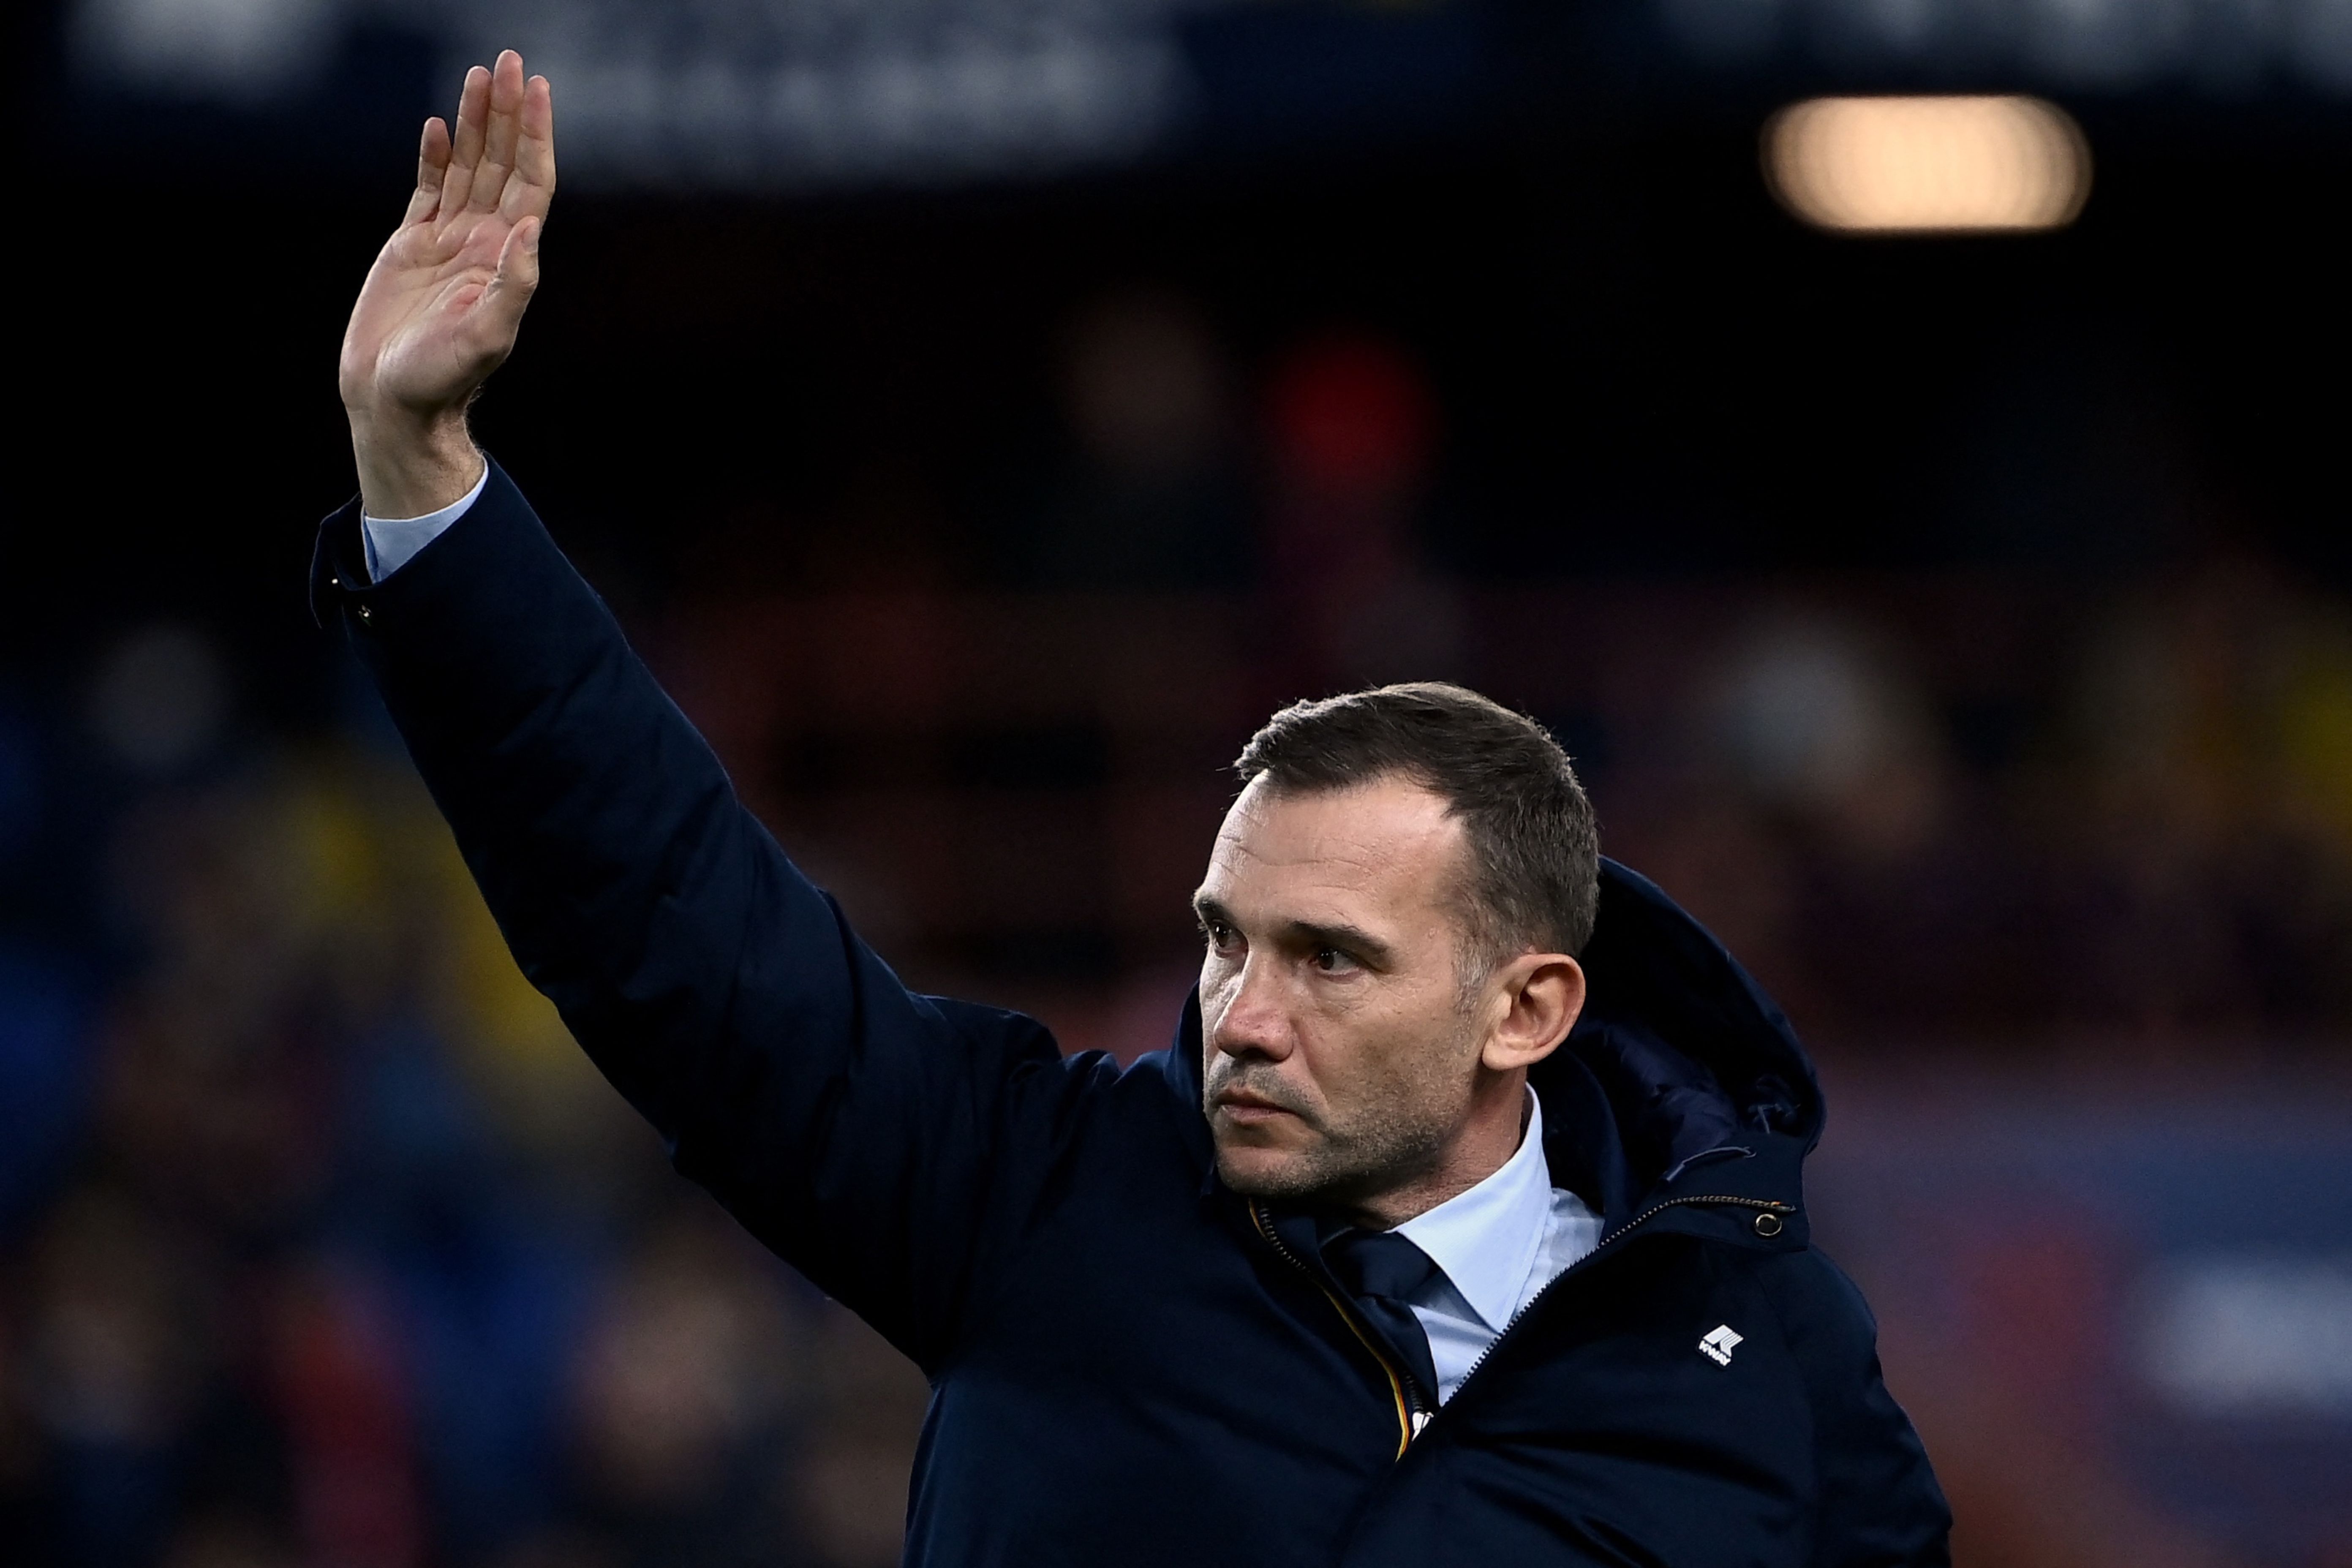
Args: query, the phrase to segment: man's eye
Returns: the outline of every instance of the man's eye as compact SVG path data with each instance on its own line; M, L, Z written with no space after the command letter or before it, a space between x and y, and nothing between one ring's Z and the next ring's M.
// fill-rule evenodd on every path
M1200 928L1202 937L1211 947L1222 950L1233 944L1233 933L1231 928L1217 922L1202 922Z
M1316 968L1324 973L1339 973L1353 967L1354 962L1350 956L1340 950L1328 946L1321 946L1315 951L1312 961Z

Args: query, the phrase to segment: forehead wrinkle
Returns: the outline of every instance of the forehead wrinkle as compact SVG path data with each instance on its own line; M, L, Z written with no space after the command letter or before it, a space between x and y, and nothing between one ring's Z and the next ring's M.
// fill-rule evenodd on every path
M1284 832L1274 829L1270 813L1248 808L1256 803L1239 803L1218 832L1219 840L1266 859L1274 858L1247 845L1248 837L1274 837L1283 840L1306 839L1311 847L1302 850L1297 858L1346 858L1350 851L1368 858L1396 858L1399 852L1442 840L1461 838L1460 820L1447 814L1433 821L1393 820L1404 813L1382 813L1391 820L1367 826L1352 820Z
M1287 857L1262 854L1236 845L1236 854L1220 868L1234 885L1250 877L1249 863L1283 877L1289 899L1303 899L1318 905L1332 898L1343 899L1364 910L1391 910L1427 894L1432 879L1423 868L1408 867L1405 856L1380 853L1367 847L1351 845L1337 851L1307 849ZM1240 887L1230 885L1218 890L1239 892Z
M1277 917L1289 927L1391 929L1399 940L1432 922L1448 928L1459 918L1450 884L1456 879L1446 845L1431 843L1451 832L1443 822L1412 822L1383 842L1370 842L1341 826L1340 834L1287 835L1279 846L1246 842L1243 831L1223 833L1208 876L1194 900L1215 904L1225 916L1244 921ZM1278 876L1278 886L1249 887L1258 875ZM1435 857L1413 864L1424 847L1436 850Z

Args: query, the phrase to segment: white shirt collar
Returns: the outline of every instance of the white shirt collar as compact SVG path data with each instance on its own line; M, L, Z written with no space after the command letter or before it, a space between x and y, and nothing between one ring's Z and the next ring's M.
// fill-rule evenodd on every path
M1493 1331L1500 1331L1516 1313L1545 1235L1553 1193L1543 1152L1540 1101L1530 1089L1528 1118L1517 1150L1499 1170L1472 1187L1394 1229L1431 1256L1465 1301Z

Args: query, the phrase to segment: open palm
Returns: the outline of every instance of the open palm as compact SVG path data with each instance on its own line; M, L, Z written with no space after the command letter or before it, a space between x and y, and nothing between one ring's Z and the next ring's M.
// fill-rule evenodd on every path
M462 405L511 351L539 271L537 245L554 186L551 95L545 78L525 79L520 55L507 50L490 69L474 67L465 81L454 134L437 116L425 124L416 186L405 215L373 265L347 327L340 364L340 391L355 421L428 424Z

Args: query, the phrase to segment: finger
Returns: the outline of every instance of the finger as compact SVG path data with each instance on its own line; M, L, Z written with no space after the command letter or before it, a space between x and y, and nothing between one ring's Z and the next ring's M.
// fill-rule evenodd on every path
M436 210L447 171L451 151L448 127L437 115L425 121L420 145L417 184L403 224L407 226L431 220Z
M470 191L468 205L476 211L496 211L501 207L508 177L514 165L520 133L520 115L526 95L520 55L511 49L499 55L491 74L483 158Z
M478 308L483 314L484 335L493 340L501 357L510 350L524 310L538 284L540 274L539 247L544 220L533 216L518 224L503 244L493 278Z
M483 153L491 83L488 70L476 66L467 73L453 134L452 152L438 213L445 220L467 207Z
M555 183L551 85L544 77L532 77L527 84L521 110L515 166L500 206L501 215L512 222L533 215L543 217L548 211Z

